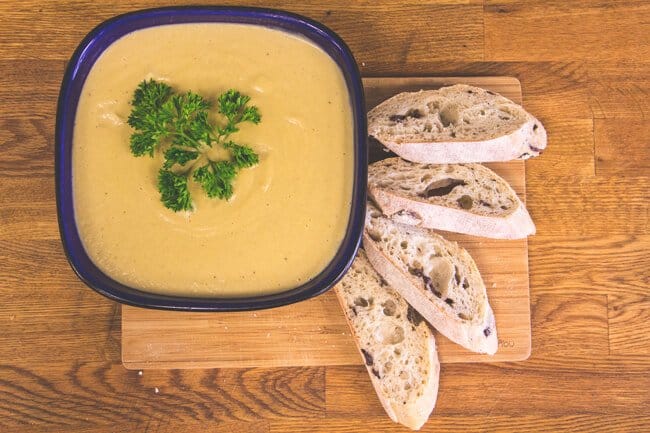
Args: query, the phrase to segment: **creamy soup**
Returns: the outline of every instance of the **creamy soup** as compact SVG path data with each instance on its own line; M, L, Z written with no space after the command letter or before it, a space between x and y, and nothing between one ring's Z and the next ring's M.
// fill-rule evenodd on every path
M293 288L315 277L331 261L343 238L349 218L353 171L353 122L347 87L339 67L324 51L301 37L258 26L233 24L182 24L161 26L134 32L113 43L98 59L85 83L77 110L73 142L73 184L75 213L81 238L88 255L101 270L123 284L151 292L196 296L245 296L273 293ZM156 183L163 155L135 157L130 153L129 138L133 131L126 122L131 109L130 102L135 89L145 77L166 82L179 92L193 91L211 100L231 87L249 95L263 116L260 124L245 123L231 138L253 148L260 156L259 165L241 170L234 183L234 194L229 200L209 199L198 184L189 181L195 208L190 212L173 212L162 205Z

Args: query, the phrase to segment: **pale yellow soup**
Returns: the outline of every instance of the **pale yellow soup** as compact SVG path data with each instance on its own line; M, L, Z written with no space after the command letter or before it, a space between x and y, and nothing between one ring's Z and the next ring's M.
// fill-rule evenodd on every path
M180 24L161 26L134 32L113 43L99 58L86 80L77 110L72 152L74 205L80 237L92 261L109 276L122 283L146 291L178 295L227 297L266 294L292 289L316 276L332 259L343 238L349 219L353 172L353 120L347 87L340 69L324 51L301 37L259 26L232 24ZM235 181L231 200L209 199L197 183L189 182L195 210L175 213L162 205L156 183L162 158L160 150L154 158L132 156L128 141L132 131L126 121L131 110L130 101L137 85L146 77L164 81L180 92L191 90L213 101L221 93L231 87L251 96L251 103L258 107L263 119L259 125L247 123L231 138L256 150L261 157L258 166L241 170ZM216 109L211 109L215 121L220 121Z

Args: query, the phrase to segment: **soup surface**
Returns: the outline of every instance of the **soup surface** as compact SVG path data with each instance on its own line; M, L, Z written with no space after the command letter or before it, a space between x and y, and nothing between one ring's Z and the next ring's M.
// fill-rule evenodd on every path
M196 296L244 296L266 294L294 288L317 275L331 261L343 238L349 218L353 170L353 122L347 87L339 67L324 51L302 38L260 26L206 23L166 25L134 32L113 43L96 62L85 83L78 106L73 141L73 193L77 225L87 253L98 267L118 282L150 292ZM161 151L154 156L133 157L129 147L130 128L126 121L131 110L130 101L136 87L146 77L166 82L179 92L193 91L212 101L230 87L252 97L250 103L258 107L263 120L257 125L245 122L231 138L254 149L260 156L259 165L241 170L234 183L234 194L230 200L210 199L193 180L189 182L195 210L175 213L161 204L156 175L163 162ZM215 122L220 121L216 109L210 109Z

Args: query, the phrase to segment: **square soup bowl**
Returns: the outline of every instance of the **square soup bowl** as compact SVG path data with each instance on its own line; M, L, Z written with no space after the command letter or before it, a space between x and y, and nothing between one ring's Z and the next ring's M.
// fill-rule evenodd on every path
M66 255L72 268L83 282L99 293L121 303L148 308L187 311L236 311L262 309L286 305L311 298L323 293L335 285L349 268L357 252L363 228L366 202L367 164L367 127L362 83L357 65L348 47L336 34L321 24L301 16L282 11L266 9L229 7L174 7L139 11L115 17L101 24L89 33L75 51L68 65L61 87L58 103L56 126L56 159L55 166L57 209L60 233ZM125 35L144 28L178 23L235 23L262 26L301 36L325 51L339 67L345 80L351 105L353 128L353 188L348 224L342 242L330 262L316 277L297 287L278 293L260 296L227 298L176 296L146 292L120 283L104 273L92 262L85 250L77 228L74 209L72 158L73 134L77 107L85 80L99 56L115 41Z

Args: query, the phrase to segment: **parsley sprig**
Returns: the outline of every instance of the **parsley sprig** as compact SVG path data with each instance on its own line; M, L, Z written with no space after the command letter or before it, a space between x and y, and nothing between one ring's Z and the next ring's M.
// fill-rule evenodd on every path
M248 105L250 97L230 88L216 99L218 111L225 119L224 125L212 125L208 118L211 104L201 96L190 91L184 94L176 94L168 84L152 80L143 80L135 90L131 103L133 108L127 122L135 130L130 138L130 149L134 156L153 156L158 149L164 149L164 162L158 173L158 187L163 205L174 211L188 210L192 208L192 200L187 183L191 179L200 184L210 198L229 199L233 194L233 182L239 170L259 164L259 156L249 147L229 140L229 136L239 130L238 125L243 122L259 123L261 119L258 107ZM212 160L206 152L217 144L230 152L228 160Z

